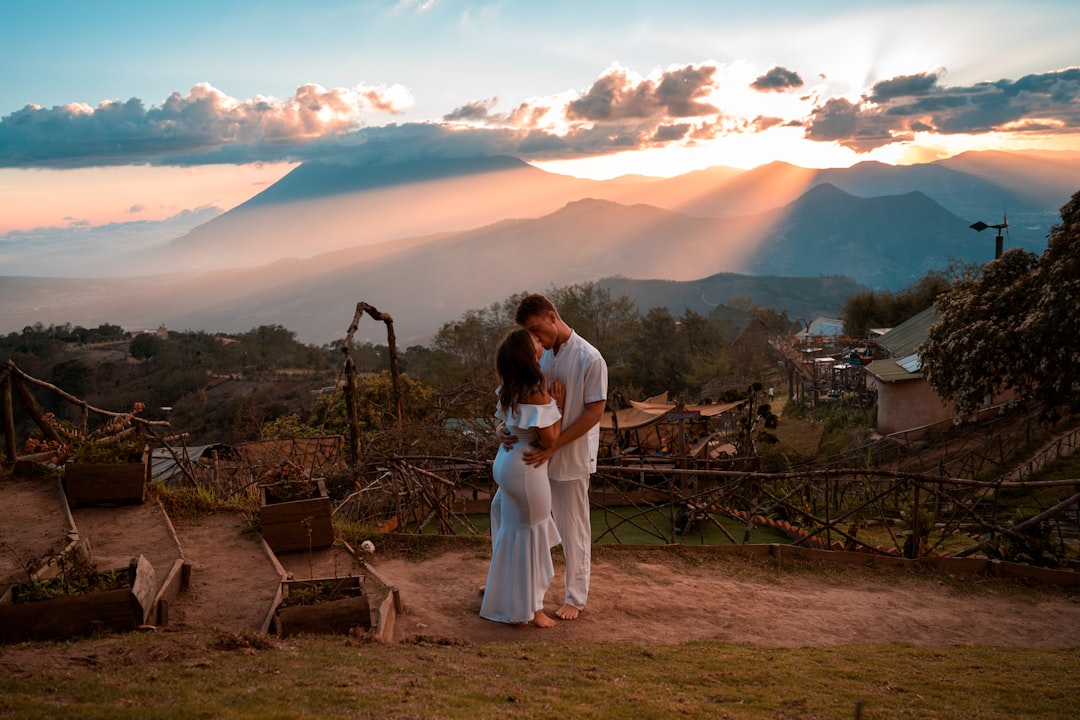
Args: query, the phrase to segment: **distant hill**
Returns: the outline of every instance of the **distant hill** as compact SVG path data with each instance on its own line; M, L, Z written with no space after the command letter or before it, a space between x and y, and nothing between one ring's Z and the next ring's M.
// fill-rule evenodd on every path
M868 199L855 198L831 186L820 186L783 210L742 218L696 218L644 205L625 206L602 200L579 200L537 219L504 221L473 230L339 252L305 260L282 261L263 269L223 271L191 281L177 291L189 301L172 307L169 317L185 326L240 331L256 325L278 323L297 330L303 339L323 342L341 335L356 302L363 300L394 316L399 337L420 343L445 322L457 318L467 309L484 307L517 292L612 278L690 282L722 273L757 274L774 278L825 277L809 298L796 305L798 292L784 289L787 279L766 293L767 281L755 284L753 294L741 289L734 295L801 314L837 313L843 304L843 292L865 286L900 288L933 268L946 266L952 249L971 260L973 249L950 238L967 238L965 223L920 194ZM681 313L676 301L643 296L644 309L661 304ZM704 304L681 305L705 310L730 298L704 295ZM820 287L831 287L832 294L822 298Z
M421 342L446 321L521 291L606 279L690 283L724 274L785 279L777 285L792 288L800 277L828 284L896 290L955 259L981 263L993 258L993 236L970 229L973 220L998 221L997 205L1007 206L1011 225L1006 245L1042 252L1046 230L1057 218L1044 209L1061 206L1080 184L1076 154L971 153L937 163L902 168L865 162L846 169L814 170L777 162L747 171L718 167L667 179L633 175L601 182L550 174L514 158L433 159L396 165L361 166L338 163L306 163L246 203L194 229L164 248L116 257L119 264L137 256L147 273L136 280L5 278L0 283L0 329L19 329L34 322L96 325L102 322L240 332L262 323L294 328L305 342L325 342L341 336L357 301L364 300L394 315L401 338ZM768 293L767 281L737 295L794 313L799 298ZM805 315L839 311L840 298L821 297L814 288ZM636 287L645 308L661 304L681 313L680 300L649 298L655 284ZM709 286L702 307L724 302ZM682 288L687 308L699 287Z
M437 159L383 166L353 166L326 162L303 164L255 197L170 243L165 249L156 253L159 266L214 268L255 267L286 258L306 258L329 252L417 236L466 230L510 218L538 217L588 194L592 181L544 172L514 158L495 157L452 160Z
M945 269L953 259L984 262L993 259L993 247L980 244L975 233L968 228L968 223L943 208L919 191L897 196L857 198L829 184L815 186L775 216L775 222L770 224L767 237L744 270L757 274L800 275L846 275L875 289L897 290L910 284L933 269Z
M680 315L687 309L703 315L719 315L724 318L732 308L725 307L737 298L752 300L753 304L787 313L792 320L799 318L812 319L819 316L834 316L840 313L847 298L867 288L844 276L795 277L746 275L734 273L719 273L702 279L689 281L639 280L627 278L602 278L597 285L609 290L616 297L625 295L632 298L640 311L645 312L654 307L667 307L673 314Z

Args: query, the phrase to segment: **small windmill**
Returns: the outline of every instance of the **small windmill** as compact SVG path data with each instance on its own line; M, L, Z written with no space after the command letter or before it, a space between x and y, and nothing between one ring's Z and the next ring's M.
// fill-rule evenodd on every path
M969 227L979 232L989 228L997 229L997 233L995 238L996 242L996 250L995 259L1000 258L1003 252L1003 243L1004 245L1003 230L1007 235L1007 230L1009 226L1007 219L1007 213L1003 208L1003 219L1002 223L989 225L981 221L977 221Z

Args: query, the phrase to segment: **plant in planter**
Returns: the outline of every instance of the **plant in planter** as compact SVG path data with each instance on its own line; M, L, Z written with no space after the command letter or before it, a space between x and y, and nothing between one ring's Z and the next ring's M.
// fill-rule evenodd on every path
M283 552L328 547L333 543L333 531L330 501L323 478L308 478L303 469L293 463L285 461L264 473L259 486L261 495L259 520L262 534L269 546L276 552Z
M283 582L283 598L275 613L275 628L280 635L285 636L301 633L347 633L356 628L366 631L372 627L369 599L364 590L364 578L360 576L346 576L338 578L324 578L308 580L292 580Z
M57 450L58 459L64 466L64 489L71 506L142 503L144 499L149 470L146 441L132 423L134 416L143 410L143 403L136 403L130 413L117 416L104 426L92 432L66 423L53 423L58 436L63 440ZM31 446L31 439L27 443L28 451L40 450Z
M133 559L128 567L100 573L92 563L61 555L57 560L59 571L57 576L46 580L32 575L26 582L14 585L0 600L0 642L59 639L105 630L120 632L133 629L145 623L151 613L155 586L153 568L144 556Z

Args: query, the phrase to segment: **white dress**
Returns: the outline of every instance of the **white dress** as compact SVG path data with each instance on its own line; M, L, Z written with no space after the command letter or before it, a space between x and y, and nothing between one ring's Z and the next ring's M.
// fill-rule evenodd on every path
M519 404L516 410L506 414L501 407L495 414L518 439L510 451L501 445L493 465L493 476L499 488L496 499L499 515L493 531L492 557L480 613L486 619L509 623L526 623L533 619L535 612L543 608L544 596L554 575L551 549L561 541L551 515L551 490L546 463L538 468L530 467L521 457L537 436L536 428L549 427L561 418L553 399L548 405Z

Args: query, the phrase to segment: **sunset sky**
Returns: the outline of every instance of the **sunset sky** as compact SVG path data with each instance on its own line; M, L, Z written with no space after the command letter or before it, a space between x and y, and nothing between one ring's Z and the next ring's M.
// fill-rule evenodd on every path
M748 167L778 159L810 167L838 167L869 159L895 163L922 162L971 149L1080 149L1080 4L1072 0L1022 2L704 2L700 0L535 2L452 0L292 0L85 3L61 1L6 6L0 62L0 275L4 274L5 247L57 232L88 232L100 227L169 231L194 225L210 207L225 210L247 199L304 160L349 155L369 164L427 155L512 154L555 172L600 178L629 173L669 175L713 165Z

